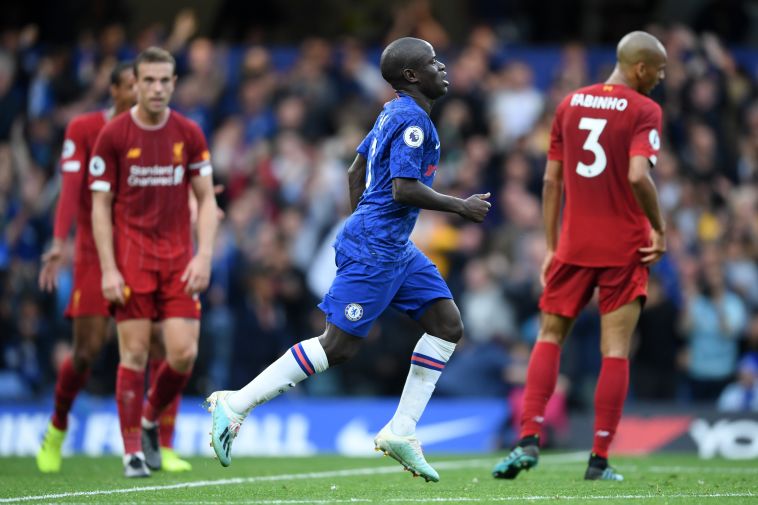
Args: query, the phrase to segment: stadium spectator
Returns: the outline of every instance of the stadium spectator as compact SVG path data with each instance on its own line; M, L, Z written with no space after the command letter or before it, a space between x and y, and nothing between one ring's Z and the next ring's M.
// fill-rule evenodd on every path
M691 289L687 296L683 327L683 335L687 342L687 370L690 393L695 401L715 401L723 389L732 379L736 371L739 346L739 342L747 323L747 313L744 303L726 284L721 253L713 244L704 249L695 289Z
M717 407L719 411L726 412L758 412L758 354L754 353L749 353L740 360L737 367L737 381L732 383L728 384L720 394L717 401Z
M633 347L633 358L630 377L632 396L640 400L672 400L676 397L678 385L680 381L677 368L677 355L682 343L678 325L680 314L679 309L666 295L660 279L655 275L651 275L648 286L648 294L645 307L641 314Z

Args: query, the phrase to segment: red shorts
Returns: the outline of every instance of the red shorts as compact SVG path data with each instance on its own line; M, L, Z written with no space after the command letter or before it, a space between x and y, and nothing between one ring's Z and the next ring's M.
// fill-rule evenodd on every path
M114 306L114 316L117 322L133 319L149 319L159 321L174 317L196 319L200 318L201 306L197 295L193 296L188 294L184 291L186 284L181 280L182 270L170 271L124 270L122 273L125 283L129 288L129 295L124 306Z
M73 269L73 290L67 307L64 313L65 317L70 318L75 318L89 316L97 316L110 317L109 303L104 297L102 293L101 281L102 279L99 263L97 261L86 263L75 263Z
M621 267L586 267L569 264L554 258L547 272L546 285L539 304L540 308L543 312L574 318L590 300L596 286L599 292L599 308L601 315L611 312L639 297L645 301L647 294L647 287L649 272L648 268L640 263L636 263Z

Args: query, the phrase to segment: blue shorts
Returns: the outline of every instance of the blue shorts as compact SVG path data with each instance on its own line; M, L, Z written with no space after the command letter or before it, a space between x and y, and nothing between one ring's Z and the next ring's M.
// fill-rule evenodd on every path
M367 335L373 322L390 306L406 313L414 319L419 319L430 303L439 299L452 299L451 292L435 265L420 251L416 250L407 263L392 267L379 267L358 262L340 253L336 255L337 273L329 291L318 306L326 315L326 320L352 335L363 337Z

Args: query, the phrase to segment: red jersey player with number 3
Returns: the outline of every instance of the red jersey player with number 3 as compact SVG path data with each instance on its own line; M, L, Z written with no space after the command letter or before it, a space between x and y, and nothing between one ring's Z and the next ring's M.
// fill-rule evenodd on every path
M134 67L137 84L137 105L108 124L99 135L89 167L89 186L92 191L92 223L102 274L102 291L107 300L114 303L119 342L120 364L117 375L116 396L125 453L123 460L125 476L145 477L161 466L157 422L160 414L186 386L197 353L200 307L197 295L207 288L210 278L212 248L217 226L217 209L212 180L212 169L204 136L197 125L168 107L176 82L174 58L165 50L151 46L137 57ZM144 373L148 356L152 320L162 321L167 361L160 367L143 409ZM193 254L188 196L189 187L197 199L197 252Z
M628 359L631 337L638 320L647 291L648 267L665 253L664 225L656 189L650 174L660 148L661 108L647 96L664 76L666 52L662 44L650 34L637 31L625 35L618 44L616 68L606 82L582 88L568 95L558 106L553 124L543 189L543 210L548 251L542 269L543 294L540 301L542 322L538 338L530 358L522 410L520 440L512 452L492 469L496 478L512 479L537 464L539 453L539 438L547 403L554 390L558 376L561 347L579 313L598 289L601 318L601 343L602 363L595 394L594 442L584 479L623 481L622 476L608 465L608 451L620 420L629 380ZM558 227L562 198L565 191L565 199L559 239Z

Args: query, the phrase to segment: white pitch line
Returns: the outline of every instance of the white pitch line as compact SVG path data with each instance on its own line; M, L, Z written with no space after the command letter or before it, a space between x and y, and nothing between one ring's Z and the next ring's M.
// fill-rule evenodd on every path
M18 497L0 498L0 503L15 503L66 498L110 495L180 489L189 489L193 488L289 480L300 480L396 473L400 468L396 465L391 466L371 467L331 471L273 475L269 476L243 477L224 479L193 481L171 484L135 487L129 488L68 492L39 495L30 495ZM493 464L494 458L483 458L471 460L445 461L435 463L435 467L442 469L455 469L473 467L489 466ZM571 453L543 456L543 461L549 463L579 462L585 455L584 451Z
M670 472L689 473L701 472L708 473L720 473L753 474L758 473L758 468L754 467L713 467L663 466L650 466L646 471L653 473L666 473Z
M338 499L273 499L230 501L215 502L209 501L181 502L185 505L290 505L313 504L374 503L488 503L499 502L556 500L565 501L610 500L649 500L694 498L699 499L726 498L758 497L758 493L743 492L739 493L694 493L654 494L646 493L642 494L602 495L589 496L585 495L575 495L569 496L561 495L513 496L495 496L474 498L470 497L434 497L384 498L379 500L360 498ZM65 505L75 505L67 501Z

